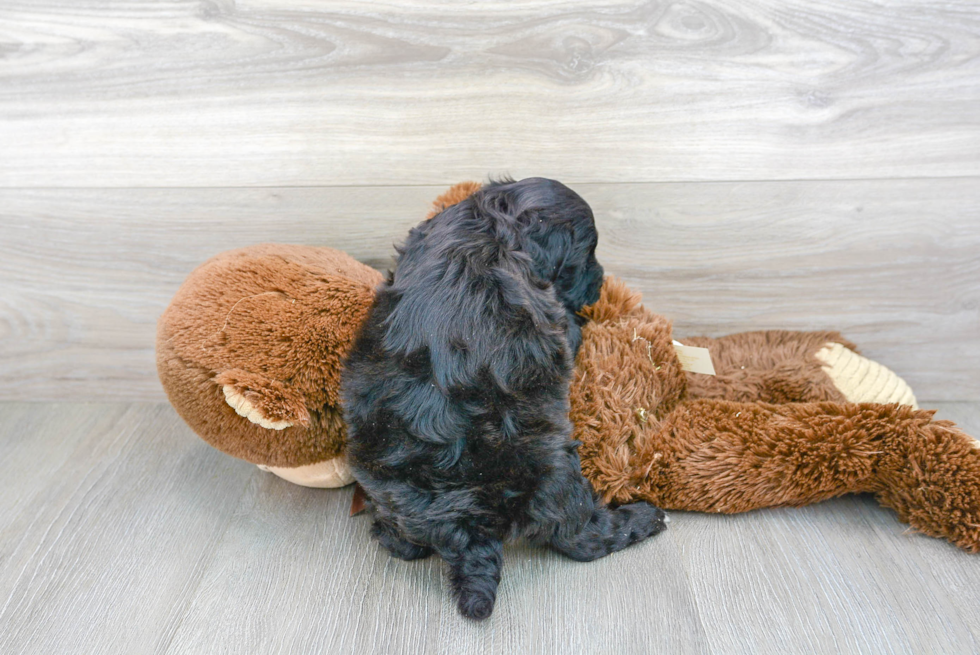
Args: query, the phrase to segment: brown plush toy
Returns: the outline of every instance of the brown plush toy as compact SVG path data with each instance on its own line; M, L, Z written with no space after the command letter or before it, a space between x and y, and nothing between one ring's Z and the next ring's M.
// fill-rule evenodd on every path
M596 304L590 307L571 389L571 412L585 475L608 502L623 503L642 498L666 509L731 513L782 505L803 505L847 493L870 492L920 532L946 538L970 552L980 552L980 449L977 442L947 421L933 421L933 412L917 410L910 388L891 371L859 355L855 346L834 332L753 332L718 338L687 338L683 345L708 348L717 375L684 372L674 346L670 321L642 307L639 295L609 277ZM254 463L290 481L309 486L340 486L352 480L343 458L345 430L338 405L339 367L366 313L381 274L328 248L264 245L221 254L192 273L161 318L158 329L158 368L163 385L178 412L200 436L221 450ZM434 202L433 214L476 191L478 183L459 184Z
M858 355L854 346L835 333L754 332L713 339L685 338L684 344L708 348L718 375L714 377L683 371L672 344L670 321L642 307L639 296L617 280L607 279L599 301L585 311L592 320L585 327L571 392L573 421L584 473L605 500L619 504L644 499L666 509L732 513L773 506L801 506L843 494L869 492L922 533L947 539L970 552L980 552L980 444L949 421L933 421L934 412L916 409L910 391L893 373Z
M198 268L186 280L157 324L157 367L162 384L178 413L201 437L220 450L253 463L292 482L311 487L339 487L354 481L344 458L345 430L339 405L340 366L368 309L383 275L343 253L327 248L266 244L219 254Z
M219 254L196 269L183 284L158 322L156 347L158 375L173 406L195 432L214 447L300 485L326 488L343 486L354 481L344 456L346 434L339 404L340 365L366 315L382 274L331 248L264 244ZM435 200L429 217L469 196L482 185L474 182L459 183Z

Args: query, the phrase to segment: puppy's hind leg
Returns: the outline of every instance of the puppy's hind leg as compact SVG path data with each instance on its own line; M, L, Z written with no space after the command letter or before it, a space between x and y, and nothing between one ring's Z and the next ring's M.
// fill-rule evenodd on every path
M567 556L578 561L591 561L623 549L632 544L659 533L665 528L666 516L662 510L645 502L632 503L613 509L601 503L600 499L594 499L593 511L587 522L579 525L577 531L569 530L569 524L559 527L550 543L552 547Z
M396 527L382 520L376 519L371 529L371 533L388 552L393 557L408 561L425 558L432 554L432 548L415 544L405 539L399 532Z
M547 544L570 558L580 561L591 561L617 551L660 532L665 528L666 516L662 510L645 502L632 503L613 509L606 505L595 493L590 483L581 474L576 442L570 442L566 460L543 485L536 500L532 505L531 517L535 524L528 533L533 542Z
M446 550L440 549L440 553L450 566L450 582L457 601L458 609L463 616L476 620L483 620L489 617L493 610L501 574L503 559L502 541L487 537L471 536L465 547Z

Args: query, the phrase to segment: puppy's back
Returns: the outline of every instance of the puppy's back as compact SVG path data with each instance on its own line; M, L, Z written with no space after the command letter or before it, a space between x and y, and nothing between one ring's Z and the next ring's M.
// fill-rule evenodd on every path
M540 434L562 432L567 426L567 386L571 364L564 332L567 318L551 287L535 280L532 260L520 248L518 226L507 211L487 211L477 196L450 208L413 230L400 251L395 271L380 288L374 307L349 359L345 379L345 396L351 430L351 457L355 466L393 476L409 468L420 482L473 484L470 473L480 467L479 478L489 479L488 459L493 451L512 474L515 466L509 454L530 446ZM429 481L419 474L425 469Z

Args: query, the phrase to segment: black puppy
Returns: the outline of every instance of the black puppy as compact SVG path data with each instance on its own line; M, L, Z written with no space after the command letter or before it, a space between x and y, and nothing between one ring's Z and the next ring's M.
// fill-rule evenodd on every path
M400 250L394 271L379 289L375 303L347 361L342 386L345 416L349 426L348 455L356 478L365 490L374 514L372 533L392 555L409 561L436 552L448 562L461 614L480 620L491 615L501 572L503 540L520 537L554 548L576 560L589 562L663 530L665 514L654 506L641 502L610 510L583 477L569 418L569 385L583 320L575 312L598 299L604 271L593 255L598 240L591 209L577 194L558 182L541 178L493 183L412 230Z

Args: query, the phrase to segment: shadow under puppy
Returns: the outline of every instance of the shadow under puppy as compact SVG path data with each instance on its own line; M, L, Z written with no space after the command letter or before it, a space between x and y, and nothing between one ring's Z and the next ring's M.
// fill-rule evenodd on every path
M603 504L581 472L569 414L569 384L584 321L576 312L598 299L604 271L593 255L598 239L591 210L582 198L557 181L535 178L493 183L411 230L346 362L342 383L343 410L349 427L348 454L354 475L368 496L374 519L372 533L393 556L412 561L436 552L449 564L451 584L462 615L479 620L491 615L501 574L503 541L522 537L584 562L599 558L663 530L664 512L643 502L612 509Z

